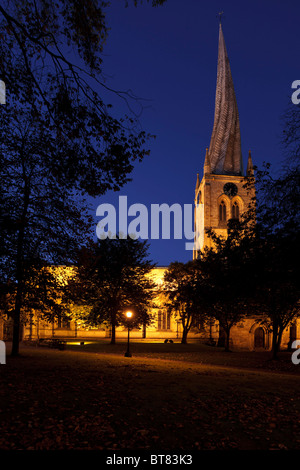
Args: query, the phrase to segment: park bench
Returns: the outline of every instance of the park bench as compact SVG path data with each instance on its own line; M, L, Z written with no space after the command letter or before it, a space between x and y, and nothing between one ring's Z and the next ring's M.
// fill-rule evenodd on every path
M38 345L42 347L46 347L55 348L60 350L64 350L66 346L66 341L56 338L40 338L39 341Z

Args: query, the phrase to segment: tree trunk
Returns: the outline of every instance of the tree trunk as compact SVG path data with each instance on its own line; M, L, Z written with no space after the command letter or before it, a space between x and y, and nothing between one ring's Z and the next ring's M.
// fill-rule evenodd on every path
M188 331L187 327L183 327L183 330L181 342L183 344L187 344L187 339Z
M280 352L280 348L282 336L283 331L282 329L277 327L275 338L274 337L274 329L273 332L273 342L272 347L273 355L273 359L277 360L278 358L278 353Z
M26 177L24 177L25 186L24 189L24 204L21 217L17 243L16 264L16 272L17 288L14 312L13 335L11 356L17 356L19 353L20 331L20 325L21 311L23 298L24 278L23 255L23 250L27 211L28 211L30 189L29 188L28 181Z
M20 282L17 287L16 299L15 303L13 323L13 330L12 347L11 356L18 356L19 354L20 331L20 319L21 315L22 295L22 283Z
M111 324L111 339L110 344L115 344L116 342L116 326L114 320Z
M17 287L14 312L13 321L13 329L12 348L11 355L16 357L19 353L20 331L20 326L21 312L23 296L23 280L24 276L23 267L23 257L22 255L23 247L24 229L19 231L19 235L18 250L17 254L16 273Z
M272 344L272 358L276 360L277 359L278 359L279 346L280 346L278 342L278 327L277 322L274 322L273 320L273 325Z
M226 352L230 352L230 328L227 328L225 331L225 350Z
M191 327L193 318L192 319L192 315L189 313L184 313L182 316L181 321L183 329L182 337L181 342L183 344L187 344L187 339L188 333Z

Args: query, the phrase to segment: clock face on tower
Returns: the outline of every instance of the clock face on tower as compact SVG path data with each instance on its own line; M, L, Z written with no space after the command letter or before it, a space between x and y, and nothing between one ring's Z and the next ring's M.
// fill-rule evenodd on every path
M238 190L237 186L233 183L226 183L223 188L224 193L228 196L231 197L235 196L237 194Z

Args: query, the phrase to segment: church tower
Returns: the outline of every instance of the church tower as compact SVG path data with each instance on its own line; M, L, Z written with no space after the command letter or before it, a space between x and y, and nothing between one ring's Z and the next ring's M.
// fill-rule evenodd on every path
M212 246L212 241L206 234L206 229L213 229L217 235L227 236L227 223L230 218L240 218L241 214L247 209L253 194L244 188L245 181L253 175L253 167L251 153L249 152L246 174L244 174L241 146L241 141L239 115L230 66L223 34L222 27L220 22L219 32L218 61L214 121L210 144L206 151L204 162L203 175L201 183L197 174L195 194L195 240L193 258L197 258L200 250Z

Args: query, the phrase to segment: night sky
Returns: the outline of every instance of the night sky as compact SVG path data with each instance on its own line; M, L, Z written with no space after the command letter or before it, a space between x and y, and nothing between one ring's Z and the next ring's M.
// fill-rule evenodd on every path
M283 114L290 102L292 93L291 85L294 80L300 79L299 63L300 37L299 32L300 0L253 0L249 2L234 0L204 2L199 0L169 0L162 7L154 8L145 3L137 8L132 5L125 9L123 0L114 0L107 12L107 22L111 29L104 52L104 71L107 77L107 85L118 90L131 90L136 95L145 100L140 122L145 131L156 135L156 139L149 142L151 153L142 163L137 163L130 182L118 193L107 193L93 203L96 209L98 204L111 203L117 208L119 195L128 196L128 204L141 203L147 206L150 213L150 204L193 204L197 171L201 179L206 148L209 144L213 125L218 49L218 11L224 11L222 25L234 83L240 117L243 159L246 167L248 152L251 148L253 163L260 167L264 161L271 163L275 169L279 169L282 158L281 138ZM157 265L166 266L173 261L189 261L193 252L185 250L185 240L174 240L150 240L150 257ZM108 95L107 101L113 103L116 115L128 112L125 103ZM132 101L131 106L138 112L138 107ZM99 218L95 218L95 228Z

